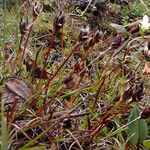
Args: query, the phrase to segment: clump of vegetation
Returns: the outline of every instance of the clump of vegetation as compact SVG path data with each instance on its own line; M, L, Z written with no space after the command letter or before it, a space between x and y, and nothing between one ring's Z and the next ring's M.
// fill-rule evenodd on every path
M95 1L90 1L80 14L75 14L74 7L71 7L72 2L68 1L59 2L45 0L44 2L29 0L25 0L9 3L3 0L3 7L0 7L1 14L0 33L0 71L1 69L0 78L1 114L1 136L0 141L1 149L6 150L8 149L13 150L17 149L22 150L43 150L50 149L54 150L95 149L124 149L129 150L150 148L150 139L149 127L150 107L149 102L150 92L150 84L149 80L150 68L150 27L149 16L137 14L139 19L129 23L124 26L113 22L111 24L107 23L108 30L101 30L101 26L96 29L92 30L86 20L83 16L87 13L88 7L94 7ZM146 13L150 10L147 3L141 0L142 11ZM120 5L119 1L109 1L106 7L113 10L115 4ZM129 2L127 6L129 9L136 2Z

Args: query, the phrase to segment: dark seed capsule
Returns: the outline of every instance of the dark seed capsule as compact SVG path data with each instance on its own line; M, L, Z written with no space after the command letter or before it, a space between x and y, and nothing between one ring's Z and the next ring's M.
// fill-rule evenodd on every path
M19 29L20 27L20 34L23 35L26 33L26 29L27 25L26 21L22 18L21 17L20 25Z
M65 78L63 82L65 85L67 89L68 89L72 88L73 84L73 78L71 74L69 77Z
M148 42L148 50L150 50L150 42Z
M63 28L63 27L65 23L65 16L63 11L61 11L55 18L53 23L53 27L54 33L56 33Z
M83 28L81 28L79 36L79 41L82 42L86 41L88 39L89 33L89 27L85 25Z
M34 78L43 79L48 79L48 74L46 70L42 70L40 67L39 68L37 64L34 64L36 63L31 60L29 61L25 61L24 59L24 63L26 67L26 71L31 73L31 74Z
M110 0L111 3L115 3L115 0Z
M149 118L150 116L150 106L146 106L142 112L141 114L141 118L144 119Z
M93 15L98 16L99 14L99 9L98 11L97 7L93 6L92 9L92 11Z
M69 82L73 81L73 77L70 75L69 77L65 78L63 82L64 84L68 84Z
M71 123L71 119L69 118L65 118L63 121L63 128L66 129L70 129L72 127Z

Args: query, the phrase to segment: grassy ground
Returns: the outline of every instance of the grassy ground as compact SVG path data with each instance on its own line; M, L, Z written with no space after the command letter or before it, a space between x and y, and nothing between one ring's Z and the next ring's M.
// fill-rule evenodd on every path
M103 150L123 150L150 149L150 121L148 117L150 116L150 109L149 104L150 92L150 42L149 29L146 31L141 30L141 24L139 20L142 20L144 14L149 15L149 0L106 2L104 11L94 7L94 2L82 11L79 7L74 8L70 0L61 3L51 0L47 0L35 3L26 1L13 3L13 2L4 0L0 7L0 85L1 107L1 131L0 144L2 150L17 150L44 150L48 149L53 150L73 150L78 149L82 150L86 149ZM98 10L93 13L93 8ZM97 13L95 18L95 12Z

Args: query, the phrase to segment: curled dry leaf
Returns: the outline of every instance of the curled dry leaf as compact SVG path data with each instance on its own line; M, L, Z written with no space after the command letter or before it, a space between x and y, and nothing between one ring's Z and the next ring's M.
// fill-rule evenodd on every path
M32 92L30 87L29 86L25 81L24 79L17 77L12 77L6 82L5 87L3 92L3 96L2 96L5 102L6 107L7 106L11 106L10 107L13 105L14 101L16 98L17 97L18 97L18 101L17 106L26 100L30 97Z

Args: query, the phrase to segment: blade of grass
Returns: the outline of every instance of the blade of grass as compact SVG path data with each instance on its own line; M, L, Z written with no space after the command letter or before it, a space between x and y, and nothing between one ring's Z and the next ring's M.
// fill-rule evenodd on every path
M65 116L60 118L60 120L59 120L51 126L45 130L45 131L41 133L29 142L23 146L23 148L27 148L29 146L33 144L39 139L42 137L48 132L55 127L57 127L55 126L59 123L70 114L79 107L82 103L82 102L78 104L73 108L75 109L70 110Z
M7 128L7 123L6 118L4 114L4 99L1 99L1 126L2 132L1 130L2 136L2 142L1 149L3 150L7 150L8 148L8 143ZM1 94L0 97L2 97Z

